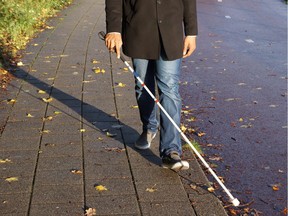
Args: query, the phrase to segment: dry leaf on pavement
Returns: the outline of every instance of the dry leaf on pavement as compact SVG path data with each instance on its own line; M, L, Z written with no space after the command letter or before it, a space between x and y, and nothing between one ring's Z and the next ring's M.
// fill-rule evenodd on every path
M94 208L88 208L90 209L86 209L85 212L85 216L96 216L96 209Z
M101 185L95 185L95 188L96 190L101 192L102 191L107 191L108 190L105 186Z

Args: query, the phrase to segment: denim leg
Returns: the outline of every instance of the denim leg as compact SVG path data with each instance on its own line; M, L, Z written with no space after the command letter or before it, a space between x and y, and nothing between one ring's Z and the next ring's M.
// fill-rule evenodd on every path
M137 103L139 108L140 116L143 126L143 131L147 131L148 129L153 132L156 132L158 128L158 122L156 116L157 110L157 106L154 101L144 88L138 81L139 80L135 79L135 90ZM155 61L142 59L133 59L133 65L134 69L138 74L141 79L155 96Z
M164 59L166 58L161 56L159 60L156 61L156 79L159 91L159 99L161 104L178 126L180 126L181 110L181 98L179 92L179 82L180 70L182 59L170 61ZM161 157L168 154L172 151L177 151L181 156L182 152L181 138L180 134L164 113L160 111L160 144L159 149Z

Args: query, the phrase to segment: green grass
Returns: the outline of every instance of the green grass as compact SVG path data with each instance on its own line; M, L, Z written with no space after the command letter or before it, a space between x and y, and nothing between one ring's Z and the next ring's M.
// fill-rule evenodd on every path
M203 155L203 151L200 145L197 141L193 140L190 140L191 143L198 152L202 155ZM187 149L193 152L193 151L189 144L187 143L183 145L182 144L182 149L185 150Z
M54 15L61 9L65 6L71 3L72 0L0 0L0 63L0 68L3 63L4 59L8 60L15 57L18 50L23 49L29 40L35 33L41 29L45 28L45 23L46 19Z

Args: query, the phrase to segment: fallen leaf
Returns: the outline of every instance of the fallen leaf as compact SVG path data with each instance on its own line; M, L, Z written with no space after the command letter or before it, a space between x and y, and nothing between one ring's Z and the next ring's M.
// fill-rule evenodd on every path
M155 188L156 186L156 184L150 188L146 188L145 192L146 191L151 193L157 191L157 188Z
M46 92L42 90L41 90L36 91L40 94L45 94Z
M233 215L237 215L237 211L233 209L229 209L230 214Z
M42 120L44 121L50 120L48 121L50 121L54 118L51 116L46 116L48 117L43 117Z
M96 216L96 209L94 208L88 208L90 209L86 209L85 212L85 216Z
M33 118L34 116L29 113L28 114L27 112L26 117Z
M129 69L125 67L126 68L123 68L124 71L128 71Z
M131 108L136 109L138 108L138 105L132 105Z
M186 133L184 132L188 129L183 125L182 124L180 128L183 133Z
M272 186L273 191L278 191L279 190L279 186L277 185L273 185L275 186Z
M120 87L125 87L127 85L125 84L124 84L120 82L120 84L119 82L117 86Z
M198 132L197 135L198 137L202 137L203 136L207 134L203 132Z
M101 137L96 138L101 141L104 139Z
M7 102L7 104L12 104L16 103L16 100L14 99L8 99Z
M243 118L238 118L240 119L237 121L242 122L244 121Z
M58 115L62 113L63 112L58 111L54 111L54 114Z
M105 186L101 185L96 185L94 186L96 190L101 192L102 191L107 191L108 190Z
M222 160L222 157L216 156L212 157L209 157L209 160L216 161L218 161Z
M207 188L208 191L212 193L216 190L212 187L208 187L210 188Z
M105 71L104 69L101 69L98 67L95 68L94 66L93 70L96 74L101 73L103 73L104 75Z
M44 130L40 132L45 134L46 133L47 134L51 132L50 130Z
M47 103L51 102L53 99L54 98L42 98L43 101Z
M18 177L9 177L4 180L8 182L11 183L9 182L14 182L19 180Z
M80 170L75 169L71 169L70 172L74 174L82 174L82 171Z
M19 66L23 66L24 65L23 62L21 62L21 61L17 63L18 68Z
M10 163L13 162L9 159L0 159L0 164L6 163Z
M83 132L87 131L85 130L87 129L81 129L78 131Z
M113 134L108 132L106 132L106 135L109 137L113 137L117 136L117 134Z
M125 151L125 148L113 147L104 147L104 149L108 151L121 152Z

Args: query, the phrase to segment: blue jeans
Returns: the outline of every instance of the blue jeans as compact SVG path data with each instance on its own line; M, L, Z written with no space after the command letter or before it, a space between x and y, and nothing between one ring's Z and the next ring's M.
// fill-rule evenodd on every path
M181 106L181 100L179 92L179 82L180 70L182 59L179 59L170 61L166 60L165 54L161 53L159 60L133 59L133 65L134 69L139 75L151 92L155 95L155 80L158 88L160 103L176 123L178 125L180 125ZM135 78L135 83L136 97L140 113L140 117L143 124L143 131L148 131L156 132L158 128L159 124L156 116L158 107L151 97ZM167 155L172 151L177 151L181 156L182 150L180 134L169 120L164 113L160 111L160 146L159 144L160 157Z

